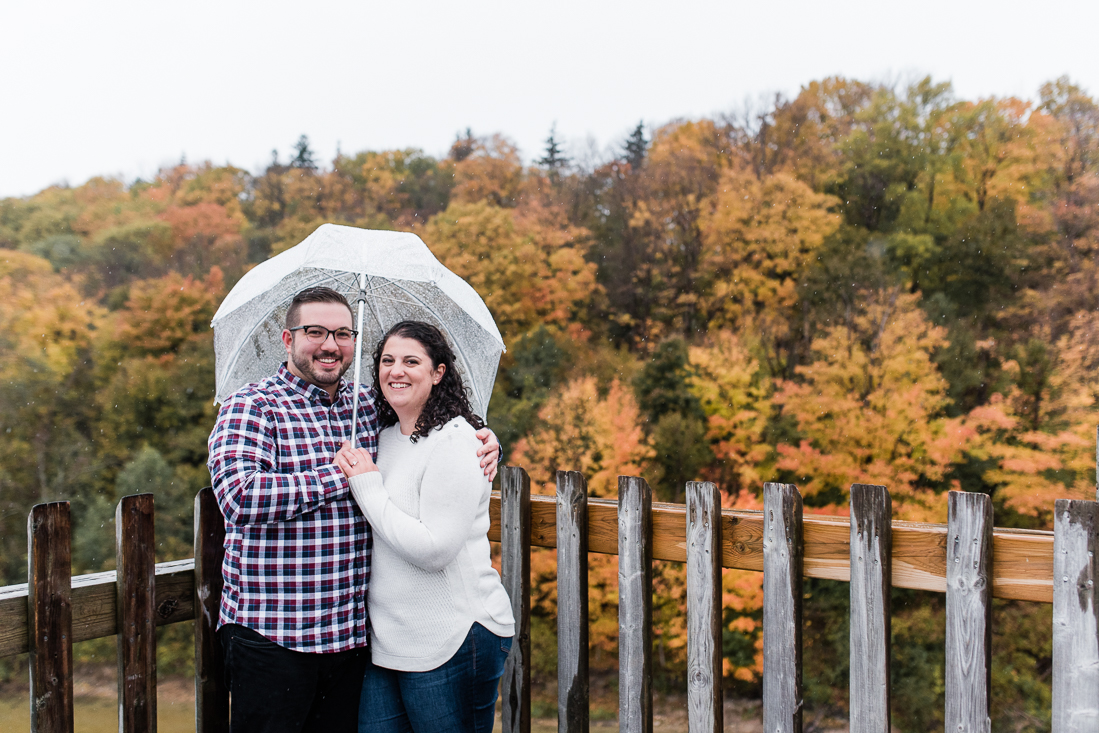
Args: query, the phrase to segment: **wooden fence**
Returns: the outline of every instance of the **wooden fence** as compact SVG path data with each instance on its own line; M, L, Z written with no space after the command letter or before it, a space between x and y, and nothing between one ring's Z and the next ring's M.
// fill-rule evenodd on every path
M502 542L503 576L517 620L517 637L501 683L505 732L530 731L530 547L557 547L559 730L588 731L587 552L617 554L619 561L620 730L652 733L652 560L687 563L688 705L690 731L722 730L721 567L763 571L763 725L767 733L801 731L801 624L803 576L849 581L851 594L851 731L889 732L890 586L946 592L946 727L964 733L989 730L991 596L1053 603L1053 731L1099 731L1099 627L1096 620L1095 560L1099 507L1095 502L1057 500L1054 532L993 529L990 500L982 494L951 492L947 526L891 521L891 502L884 486L852 486L850 519L802 514L801 496L793 485L766 483L763 512L721 510L717 489L710 483L688 483L686 505L653 504L650 486L641 478L620 477L618 502L587 498L585 478L576 472L558 472L556 497L533 496L524 470L505 466L500 497L493 496L491 539ZM220 595L223 524L211 491L204 488L195 501L195 559L155 565L152 495L124 497L116 511L117 571L71 578L69 506L64 502L35 506L28 520L29 584L0 588L0 657L29 652L31 731L68 732L73 730L72 643L118 634L120 731L142 733L156 730L155 626L195 620L196 732L228 731L228 700L215 633Z

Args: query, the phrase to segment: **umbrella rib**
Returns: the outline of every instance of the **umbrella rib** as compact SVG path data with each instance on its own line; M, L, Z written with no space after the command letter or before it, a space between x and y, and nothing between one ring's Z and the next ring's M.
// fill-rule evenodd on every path
M376 278L375 276L367 275L367 285L371 293L374 293L375 289L375 280L378 279L384 280L387 284L391 282L388 278ZM367 301L376 320L381 327L382 321L381 315L372 299ZM374 298L378 297L375 293Z
M406 303L410 305L418 305L431 314L433 309L419 297L406 289L399 282L387 279L387 282L404 293L415 301L415 303ZM450 333L449 327L439 318L443 330L452 338L449 339L457 352L461 355L463 363L470 364L469 360L466 358L464 349ZM483 403L480 398L480 391L473 378L473 374L470 372L470 389L473 391L479 405Z

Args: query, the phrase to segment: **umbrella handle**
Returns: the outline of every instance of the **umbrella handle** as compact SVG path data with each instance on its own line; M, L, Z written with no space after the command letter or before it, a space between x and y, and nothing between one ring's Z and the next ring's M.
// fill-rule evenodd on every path
M355 367L354 380L352 385L353 391L353 408L351 422L350 444L354 449L356 439L359 396L359 386L361 378L361 356L363 332L364 309L366 297L365 288L367 277L363 274L359 274L359 282L358 315L355 360Z

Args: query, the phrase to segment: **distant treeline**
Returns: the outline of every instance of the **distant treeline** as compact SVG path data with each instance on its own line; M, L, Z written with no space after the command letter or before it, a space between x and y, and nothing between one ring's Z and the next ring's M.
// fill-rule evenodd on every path
M845 513L852 482L888 485L897 518L945 522L945 492L953 487L992 495L998 526L1049 528L1055 498L1094 498L1099 348L1099 105L1065 77L1040 88L1037 101L1002 98L963 100L929 78L902 89L830 77L757 111L638 128L601 162L571 160L553 131L537 164L526 168L505 136L462 133L442 160L413 149L363 152L320 165L303 135L292 157L257 174L231 167L181 165L131 185L102 178L0 203L0 582L25 578L25 516L30 504L60 497L75 502L77 572L111 567L113 506L119 495L148 490L156 492L162 558L189 556L191 498L206 483L206 438L214 418L211 316L227 290L249 267L297 243L324 222L416 231L440 259L482 294L508 343L488 415L512 462L525 466L540 491L550 492L557 467L584 471L593 496L614 496L617 474L645 475L663 501L681 501L686 480L716 481L728 506L758 508L762 480L797 483L811 512ZM1048 727L1049 620L1047 607L1007 603L998 607L994 693L999 725ZM895 718L904 730L941 726L942 598L912 593L896 599ZM846 586L807 582L807 703L841 713L846 705ZM757 693L761 664L759 576L727 571L725 657L730 686ZM657 580L658 668L669 686L685 670L682 568L661 565ZM613 558L592 558L592 668L613 669L616 653L616 578ZM536 635L553 639L553 563L537 557Z

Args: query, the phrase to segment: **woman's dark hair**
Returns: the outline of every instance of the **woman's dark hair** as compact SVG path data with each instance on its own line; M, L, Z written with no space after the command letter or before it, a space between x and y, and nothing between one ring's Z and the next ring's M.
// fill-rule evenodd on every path
M460 416L476 429L484 428L485 422L474 413L461 377L456 367L454 354L442 332L431 324L415 321L403 321L393 326L378 343L373 356L376 403L380 425L387 427L398 422L397 415L383 394L380 382L380 361L386 342L394 336L415 340L423 347L434 369L441 364L446 367L439 383L433 386L427 401L417 421L411 439L414 443L421 437L427 437L431 430L441 428L454 418Z

